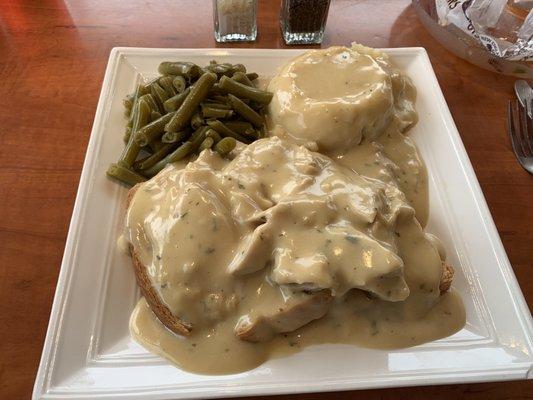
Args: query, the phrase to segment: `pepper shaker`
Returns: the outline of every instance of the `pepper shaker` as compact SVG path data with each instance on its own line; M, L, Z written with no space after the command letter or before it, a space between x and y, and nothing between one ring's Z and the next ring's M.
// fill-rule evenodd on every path
M318 44L322 42L330 3L330 0L283 0L281 9L280 22L282 34L286 44Z

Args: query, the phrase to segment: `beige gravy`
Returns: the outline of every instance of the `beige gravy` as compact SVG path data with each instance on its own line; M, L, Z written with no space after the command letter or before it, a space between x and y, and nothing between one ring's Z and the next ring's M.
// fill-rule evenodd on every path
M293 351L312 343L329 342L354 343L368 347L389 348L409 346L448 335L460 328L464 322L464 312L453 292L440 298L438 288L442 273L441 258L433 240L426 236L402 193L394 186L367 179L332 162L328 158L275 138L254 142L229 164L207 151L183 170L171 166L138 190L128 211L129 239L138 251L163 299L173 312L195 327L188 338L179 338L164 328L151 312L144 301L140 302L131 319L132 334L145 346L170 359L185 369L201 373L229 373L254 367L271 357ZM334 298L326 316L292 333L283 333L264 343L249 343L238 338L234 331L243 315L269 314L269 306L289 307L291 299L285 299L278 285L303 284L332 290ZM373 293L370 298L357 288Z
M327 153L336 161L358 172L363 175L389 183L397 185L405 195L408 202L416 211L416 216L422 227L426 225L429 213L429 202L427 172L423 161L419 156L416 147L410 138L401 133L393 122L381 136L373 140L363 139L360 144L347 150Z
M151 311L145 300L141 298L130 319L130 329L135 340L187 371L205 374L227 374L251 369L271 358L288 355L314 343L349 343L372 348L398 348L411 346L451 335L464 326L465 314L461 299L453 290L443 295L439 293L444 253L437 239L423 231L428 215L427 172L414 144L402 133L417 120L413 105L416 94L409 81L393 68L384 55L365 48L335 48L309 52L286 65L270 85L276 96L271 111L274 134L281 136L259 140L241 150L231 162L207 150L185 167L171 164L153 179L141 185L131 201L126 218L126 239L134 246L157 292L173 314L194 327L186 338L168 331ZM310 85L333 70L341 70L326 89ZM332 118L344 121L337 130L339 138L327 130ZM327 157L300 145L312 140ZM367 94L377 88L380 94Z

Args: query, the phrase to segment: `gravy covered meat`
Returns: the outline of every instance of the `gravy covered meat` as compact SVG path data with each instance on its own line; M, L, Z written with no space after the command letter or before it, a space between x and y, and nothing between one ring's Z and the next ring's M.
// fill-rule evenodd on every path
M269 359L289 354L314 343L350 343L373 348L395 348L411 346L451 335L465 324L465 314L461 299L450 287L454 270L445 263L445 253L438 239L424 231L428 206L426 169L406 131L418 120L414 108L416 92L409 79L399 72L385 55L374 50L358 46L309 51L286 64L268 85L274 95L268 111L270 136L237 148L228 159L209 149L187 164L170 164L153 178L133 188L126 216L126 234L143 296L132 314L130 328L133 336L146 347L191 372L213 374L232 373L254 368Z

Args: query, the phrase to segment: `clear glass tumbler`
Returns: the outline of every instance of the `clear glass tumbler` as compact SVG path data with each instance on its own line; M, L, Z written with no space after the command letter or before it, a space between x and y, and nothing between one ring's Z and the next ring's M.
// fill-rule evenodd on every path
M318 44L322 42L330 3L330 0L283 0L281 10L280 21L283 38L287 44Z
M256 40L257 34L257 0L213 0L214 28L215 38L217 42L248 41L252 41Z

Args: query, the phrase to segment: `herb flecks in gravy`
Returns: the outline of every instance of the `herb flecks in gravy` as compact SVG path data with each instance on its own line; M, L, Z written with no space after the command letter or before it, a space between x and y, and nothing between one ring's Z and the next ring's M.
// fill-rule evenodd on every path
M163 327L142 298L131 316L130 328L134 337L145 346L189 371L212 374L231 373L253 368L268 359L294 353L314 343L350 343L373 348L397 348L411 346L453 334L465 324L463 302L453 290L440 296L439 285L442 278L444 252L437 239L423 230L428 214L427 172L406 130L417 121L414 106L416 93L409 79L402 75L381 52L359 47L351 49L339 47L309 52L288 63L270 83L269 89L275 93L270 109L271 136L243 148L230 162L207 150L186 166L172 164L151 180L141 185L131 200L126 219L126 236L137 252L161 298L174 314L193 326L189 337L179 337Z

